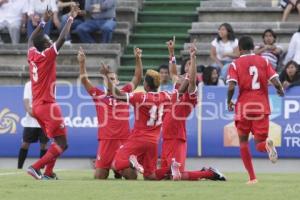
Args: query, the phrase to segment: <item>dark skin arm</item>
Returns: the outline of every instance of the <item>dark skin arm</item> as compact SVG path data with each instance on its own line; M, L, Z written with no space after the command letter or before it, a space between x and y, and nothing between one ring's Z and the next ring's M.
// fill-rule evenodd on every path
M175 84L177 82L179 78L177 74L177 68L175 63L169 63L169 68L170 76L172 80L172 83ZM174 55L175 57L175 36L173 36L173 40L168 41L167 43L169 54L169 56L171 59Z
M277 90L277 94L282 97L283 95L284 97L284 90L282 85L278 77L279 76L275 77L270 80L273 85L276 89Z
M189 69L189 79L188 92L191 93L195 92L196 88L197 71L196 68L196 53L197 49L196 49L195 45L193 45L190 50L190 55L191 65Z
M227 101L228 111L230 111L230 112L234 110L234 103L232 102L232 98L234 94L235 90L236 82L232 81L229 81L228 86L227 97Z
M81 82L85 88L87 92L88 91L89 91L94 87L88 78L88 75L86 69L85 60L86 62L86 57L84 52L81 46L78 52L77 58L79 63L80 69L80 78Z
M27 113L29 113L30 116L33 116L32 112L32 108L30 106L29 99L25 99L23 100L25 109Z
M135 48L134 51L136 62L134 77L132 78L131 83L133 86L133 90L137 88L137 87L140 83L142 79L143 73L142 58L141 60L142 56L142 50L138 48Z

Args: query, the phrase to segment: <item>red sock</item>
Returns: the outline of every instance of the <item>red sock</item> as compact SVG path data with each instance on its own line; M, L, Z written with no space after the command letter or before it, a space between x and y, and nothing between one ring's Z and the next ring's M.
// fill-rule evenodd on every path
M129 160L119 160L121 159L117 160L113 163L113 167L116 171L120 171L126 169L130 167L130 163Z
M52 176L53 172L53 169L55 165L57 159L54 159L46 165L45 173L44 174L48 176Z
M161 180L165 178L170 172L170 168L168 167L166 168L157 169L155 172L156 178L156 180Z
M42 168L46 165L51 162L55 159L55 160L61 155L63 151L60 146L59 147L56 143L52 143L49 148L46 154L35 163L31 166L35 169L38 170Z
M248 144L248 142L244 142L240 144L240 152L242 160L250 178L250 180L256 179L256 178L253 167L251 154L250 151Z
M208 171L188 171L182 172L181 176L181 180L191 180L208 179L213 178L214 175L213 172L206 170Z
M264 141L265 142L261 142L257 144L256 143L256 147L257 151L262 152L266 152L267 151L266 148L266 142Z

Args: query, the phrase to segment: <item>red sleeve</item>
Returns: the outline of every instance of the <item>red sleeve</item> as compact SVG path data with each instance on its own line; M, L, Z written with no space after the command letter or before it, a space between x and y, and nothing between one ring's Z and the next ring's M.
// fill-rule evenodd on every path
M57 48L56 47L56 43L55 43L48 48L43 51L42 54L46 56L47 58L52 59L56 59L56 58L58 54Z
M95 88L92 88L88 91L89 95L94 99L92 100L96 100L102 97L105 93L106 92L102 92L104 91L97 89L99 88L93 87Z
M125 92L130 93L133 91L133 85L130 83L129 83L125 85L121 88L121 91Z
M144 92L139 92L137 93L127 93L128 97L128 99L129 103L133 105L134 106L138 104L140 104L144 102L145 102L146 98L146 94L142 93Z
M278 76L278 75L273 68L272 64L267 60L266 59L267 67L267 76L268 80L274 79L273 78Z
M227 78L226 84L227 83L231 81L233 81L237 83L238 81L237 67L236 66L234 62L230 64L229 66Z
M36 50L36 48L34 47L32 47L28 49L27 55L28 63L30 63L30 62L34 56L34 54Z

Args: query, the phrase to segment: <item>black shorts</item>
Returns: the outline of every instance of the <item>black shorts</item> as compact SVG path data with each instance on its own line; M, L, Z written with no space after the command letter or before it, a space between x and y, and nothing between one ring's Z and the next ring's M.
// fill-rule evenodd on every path
M45 144L48 143L49 140L41 128L25 127L24 126L23 135L23 142L30 143L35 143L39 141L41 144Z

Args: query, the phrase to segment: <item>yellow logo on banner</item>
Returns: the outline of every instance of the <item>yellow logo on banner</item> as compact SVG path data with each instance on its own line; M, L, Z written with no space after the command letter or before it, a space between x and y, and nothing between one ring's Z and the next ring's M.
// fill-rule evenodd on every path
M20 117L16 114L11 112L8 108L4 108L0 113L0 134L7 134L5 133L15 134L16 132L17 126L18 121L19 123Z
M239 145L239 140L237 130L235 126L234 122L227 124L224 128L224 146L227 147L238 147ZM282 142L282 130L281 126L271 121L270 120L269 129L269 138L273 140L275 146L280 147ZM250 136L249 140L253 137L251 134L251 138Z

